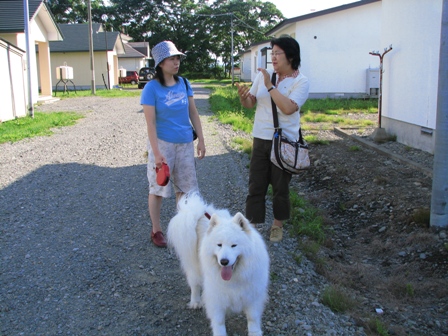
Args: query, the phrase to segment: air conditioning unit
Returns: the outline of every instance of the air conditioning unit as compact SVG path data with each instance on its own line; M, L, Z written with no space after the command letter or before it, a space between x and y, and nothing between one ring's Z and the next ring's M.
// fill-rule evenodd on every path
M119 71L119 77L124 78L122 77L126 77L127 71L126 69L122 68L120 68Z
M366 93L371 96L378 96L379 92L380 82L380 77L379 68L368 68L366 74L366 78L367 82L366 89Z
M73 68L65 65L63 66L56 67L56 78L59 80L70 80L74 78L73 73Z

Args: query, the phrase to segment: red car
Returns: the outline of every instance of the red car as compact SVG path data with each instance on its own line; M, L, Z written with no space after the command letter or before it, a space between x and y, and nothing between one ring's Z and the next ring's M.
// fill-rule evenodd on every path
M138 83L138 73L135 71L127 71L126 73L126 77L120 77L119 79L119 83L122 84L129 84L129 83L133 85Z

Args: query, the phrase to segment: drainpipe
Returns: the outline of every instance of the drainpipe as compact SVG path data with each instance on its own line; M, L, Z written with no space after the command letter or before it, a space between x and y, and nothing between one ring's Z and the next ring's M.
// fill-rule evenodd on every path
M31 55L29 35L29 9L28 0L23 0L24 12L24 26L26 41L27 68L28 95L29 103L28 108L29 114L33 119L34 117L34 109L32 93L31 67Z

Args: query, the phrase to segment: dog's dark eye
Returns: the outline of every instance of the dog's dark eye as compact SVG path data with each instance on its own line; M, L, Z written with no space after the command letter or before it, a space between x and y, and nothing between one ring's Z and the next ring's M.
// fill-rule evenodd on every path
M233 248L237 246L238 245L234 244L231 246Z
M217 244L218 247L222 247L222 244Z

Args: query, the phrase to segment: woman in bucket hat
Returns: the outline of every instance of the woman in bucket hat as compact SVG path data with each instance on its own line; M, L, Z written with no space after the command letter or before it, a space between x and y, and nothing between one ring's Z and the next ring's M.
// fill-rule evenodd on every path
M155 62L155 74L154 79L147 83L142 92L141 98L147 126L148 140L148 157L147 174L149 185L148 207L152 226L151 238L154 244L159 247L166 247L166 241L162 231L160 216L163 197L171 197L171 191L170 183L165 186L158 185L156 181L156 168L160 169L163 163L167 164L170 169L171 181L174 187L176 195L176 203L184 193L198 190L198 185L195 166L192 124L198 136L197 155L200 160L205 156L205 146L201 124L198 112L194 101L192 88L187 80L177 75L181 61L186 56L177 49L172 41L163 41L152 48L152 55Z

